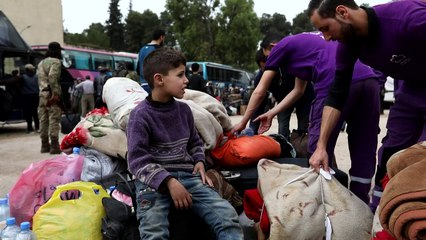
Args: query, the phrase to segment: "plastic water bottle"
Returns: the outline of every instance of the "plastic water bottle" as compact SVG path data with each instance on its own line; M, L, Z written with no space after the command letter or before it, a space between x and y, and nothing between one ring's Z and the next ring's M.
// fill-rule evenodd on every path
M36 236L30 229L30 223L28 222L22 222L20 226L21 226L21 229L19 233L17 234L16 239L17 240L36 240Z
M6 221L6 219L10 217L10 211L8 203L8 199L6 198L0 198L0 222L2 221Z
M247 128L243 130L242 130L239 136L253 136L254 134L254 132L252 128Z
M2 240L15 240L17 235L20 231L20 228L16 225L16 221L14 217L8 217L6 221L6 226L2 231L0 236Z
M71 157L78 156L80 153L80 148L78 147L73 147L73 151L71 155L69 156Z

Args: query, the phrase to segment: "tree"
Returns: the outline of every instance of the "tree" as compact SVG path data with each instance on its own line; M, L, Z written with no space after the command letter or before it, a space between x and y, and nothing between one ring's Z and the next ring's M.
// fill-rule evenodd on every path
M124 49L125 48L124 41L124 26L122 22L121 23L122 15L119 8L119 1L121 0L111 0L109 8L109 18L106 22L107 35L109 36L110 40L110 45L113 50L120 51Z
M126 35L125 39L126 43L126 51L133 52L139 52L140 48L144 45L152 40L152 34L154 30L161 27L161 23L158 17L155 13L150 10L145 10L142 14L138 12L134 11L130 11L125 21L126 22L125 27Z
M293 20L293 28L292 33L295 34L303 32L307 32L314 31L316 30L310 21L309 17L307 13L307 9L303 12L298 14Z
M217 23L215 19L216 11L221 1L217 0L167 0L166 4L166 8L169 13L167 20L171 22L171 31L179 47L185 54L188 60L216 61L218 59L215 49L215 38L217 31Z
M66 44L76 46L83 46L92 48L105 49L110 49L109 37L106 35L105 28L101 23L92 23L89 28L84 30L81 34L78 33L74 34L66 32L64 34L64 40Z
M216 38L217 50L220 62L244 69L255 69L255 63L254 58L258 42L260 38L259 24L259 20L253 9L254 4L252 0L225 0L225 4L221 9L221 13L218 14L219 30Z
M260 32L264 35L266 35L271 32L275 32L281 34L285 36L289 35L292 31L292 27L291 23L287 21L286 16L278 13L274 13L272 16L269 14L264 13L260 19Z

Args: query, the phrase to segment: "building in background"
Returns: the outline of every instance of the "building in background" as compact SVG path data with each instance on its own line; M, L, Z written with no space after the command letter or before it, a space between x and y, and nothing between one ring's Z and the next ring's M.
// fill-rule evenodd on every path
M61 0L0 0L0 8L9 19L20 34L29 45L40 45L47 44L52 41L56 41L62 44L64 43L63 32L63 24L62 5Z

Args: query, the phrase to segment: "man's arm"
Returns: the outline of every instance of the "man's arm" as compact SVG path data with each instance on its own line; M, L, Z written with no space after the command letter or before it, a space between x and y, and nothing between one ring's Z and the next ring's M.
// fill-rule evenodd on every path
M266 70L263 74L261 79L258 85L255 89L251 96L245 113L243 117L239 123L233 127L232 132L239 132L244 129L251 117L262 102L265 97L272 80L275 76L276 72L272 70Z
M338 109L331 107L325 106L323 110L320 134L316 149L315 151L309 160L310 165L317 171L322 167L327 171L329 171L328 161L328 157L326 149L328 140L340 117L342 113Z
M298 99L303 96L305 90L308 82L300 79L301 78L296 78L295 81L295 85L294 87L280 103L271 109L266 113L262 115L255 119L255 121L261 121L260 126L258 132L261 134L269 130L270 126L271 126L272 120L277 114L283 111L284 111L294 104Z

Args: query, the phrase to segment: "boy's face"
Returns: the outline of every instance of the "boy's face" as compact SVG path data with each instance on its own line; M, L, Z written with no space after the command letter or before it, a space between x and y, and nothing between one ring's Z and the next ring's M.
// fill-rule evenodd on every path
M181 64L178 68L173 69L169 70L168 75L164 76L162 76L163 78L163 83L162 90L165 95L169 95L171 97L175 97L180 99L183 98L184 93L188 83L189 82L185 74L185 66Z

